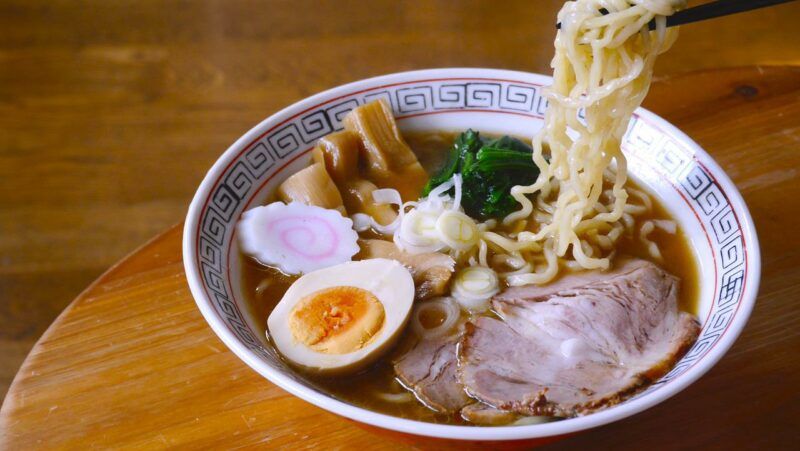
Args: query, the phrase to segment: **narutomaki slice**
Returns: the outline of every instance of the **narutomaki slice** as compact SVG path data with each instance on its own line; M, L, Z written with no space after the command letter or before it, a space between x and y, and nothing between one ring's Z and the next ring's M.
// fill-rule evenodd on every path
M272 265L289 274L303 274L319 269L350 261L359 250L357 233L353 229L351 220L343 216L337 211L295 202L288 204L275 202L266 206L256 207L243 213L242 217L237 226L241 250L263 264Z

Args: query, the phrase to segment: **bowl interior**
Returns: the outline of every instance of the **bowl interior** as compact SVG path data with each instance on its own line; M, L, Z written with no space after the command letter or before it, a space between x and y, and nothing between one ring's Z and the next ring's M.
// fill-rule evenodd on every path
M494 428L435 425L388 417L339 402L316 390L304 378L284 365L250 316L239 282L240 263L234 227L242 212L263 202L281 181L308 163L315 140L340 128L343 115L358 105L380 98L389 100L402 130L463 130L469 127L484 132L530 136L541 127L546 102L540 92L550 79L536 74L480 69L446 69L396 74L342 86L300 102L265 120L235 143L212 168L197 193L187 219L184 240L184 259L192 292L206 319L227 345L248 364L284 389L324 408L381 427L443 437L483 439L537 437L579 430L630 415L669 397L697 378L718 360L741 330L753 304L759 275L757 242L748 212L733 184L706 153L682 133L650 112L638 110L622 143L629 162L629 173L659 197L687 234L699 264L701 286L698 314L703 326L700 338L673 370L640 394L618 406L584 417L540 425Z

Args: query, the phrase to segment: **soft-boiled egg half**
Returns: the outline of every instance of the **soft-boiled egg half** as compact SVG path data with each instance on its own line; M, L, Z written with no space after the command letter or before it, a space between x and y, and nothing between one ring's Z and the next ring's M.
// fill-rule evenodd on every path
M364 368L390 349L401 333L410 315L415 291L412 277L408 270L397 261L386 259L370 259L336 265L305 274L292 284L268 318L268 335L282 355L293 363L314 372L333 374L351 373Z

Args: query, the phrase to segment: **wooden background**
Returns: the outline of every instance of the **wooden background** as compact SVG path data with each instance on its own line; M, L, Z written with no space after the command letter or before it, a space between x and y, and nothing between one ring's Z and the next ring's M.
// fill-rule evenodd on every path
M348 81L395 71L442 66L479 66L548 72L554 17L560 1L304 1L72 1L6 0L0 3L0 399L28 350L64 306L105 269L156 233L181 220L195 187L218 154L255 123L284 106L310 94ZM656 74L661 78L699 69L751 65L800 65L800 7L798 3L684 28L676 47L659 61ZM747 180L753 186L770 180Z

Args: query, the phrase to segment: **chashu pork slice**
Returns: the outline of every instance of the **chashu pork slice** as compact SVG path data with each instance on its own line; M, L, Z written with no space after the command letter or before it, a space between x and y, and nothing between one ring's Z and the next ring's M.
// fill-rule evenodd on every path
M467 395L457 376L457 361L456 348L459 336L445 336L420 340L412 349L394 361L395 373L405 386L413 390L417 398L433 410L443 413L451 413L456 412L469 403L473 402Z
M405 386L411 389L419 400L437 412L453 414L460 411L461 418L475 424L486 425L499 425L510 424L521 417L514 412L503 411L482 403L477 403L467 395L457 375L457 352L456 347L460 336L428 338L418 341L415 346L402 356L394 361L395 373Z
M565 417L580 415L621 402L666 373L696 340L701 327L693 315L677 310L678 279L645 260L629 260L610 272L588 272L569 275L548 286L526 286L509 289L493 298L492 305L502 320L482 316L468 324L459 346L459 376L470 396L492 406L526 415L545 415Z

